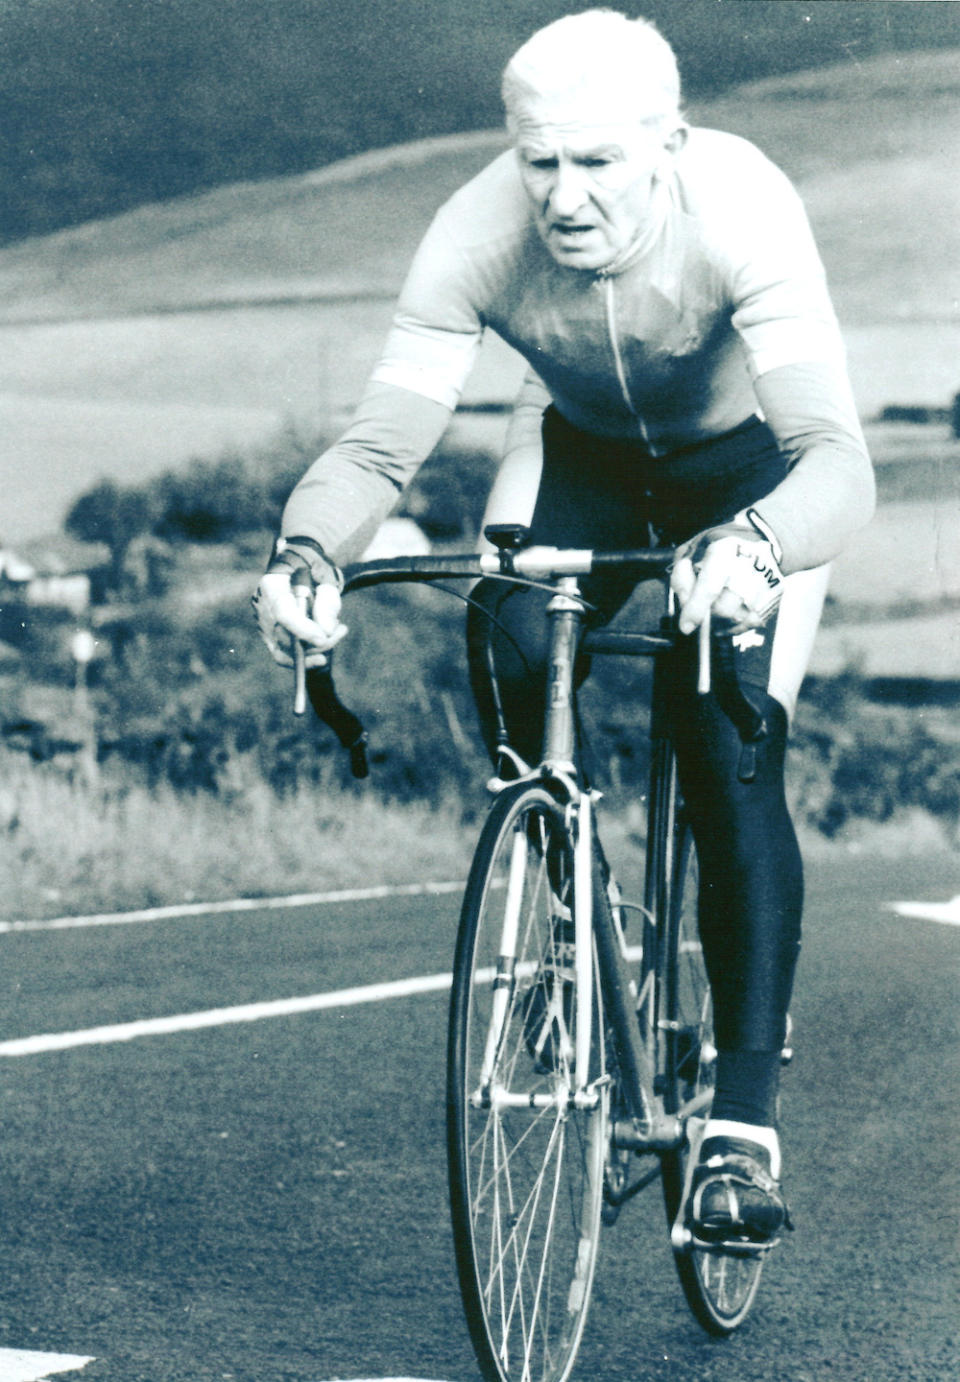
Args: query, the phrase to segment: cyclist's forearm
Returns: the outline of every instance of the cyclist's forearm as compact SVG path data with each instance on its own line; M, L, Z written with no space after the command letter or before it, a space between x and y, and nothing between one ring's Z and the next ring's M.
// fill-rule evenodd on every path
M358 557L395 505L402 490L437 444L449 421L452 410L432 400L391 384L371 384L367 390L348 431L308 469L289 497L282 517L281 530L285 535L302 534L316 539L333 560L341 563Z
M543 462L542 423L544 410L550 402L550 397L538 376L531 369L525 377L514 406L505 436L503 457L486 505L482 528L492 523L510 523L528 525L532 517L540 484Z
M875 484L873 470L844 372L824 364L783 366L756 380L756 391L765 415L791 465L790 473L776 489L754 506L775 534L783 550L783 573L820 566L838 556L849 540L871 517L875 506Z
M543 382L533 369L529 369L525 375L513 406L504 441L504 456L509 459L515 452L522 451L529 454L542 450L542 424L544 411L551 403L551 396Z

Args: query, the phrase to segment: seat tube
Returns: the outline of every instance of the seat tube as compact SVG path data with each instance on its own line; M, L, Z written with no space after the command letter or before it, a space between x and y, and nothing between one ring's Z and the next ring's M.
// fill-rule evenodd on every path
M550 655L545 714L544 745L544 762L568 772L574 771L576 734L574 704L574 668L583 616L583 606L576 577L565 576L558 579L557 592L547 606L547 614L551 622Z

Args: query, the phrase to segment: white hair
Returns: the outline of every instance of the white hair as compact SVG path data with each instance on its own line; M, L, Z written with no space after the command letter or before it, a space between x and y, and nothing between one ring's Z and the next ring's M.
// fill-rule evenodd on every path
M674 50L652 22L603 8L566 16L537 31L511 58L503 75L502 92L509 128L515 133L517 110L545 100L614 98L621 107L635 111L637 119L645 122L678 117L680 106L680 81Z

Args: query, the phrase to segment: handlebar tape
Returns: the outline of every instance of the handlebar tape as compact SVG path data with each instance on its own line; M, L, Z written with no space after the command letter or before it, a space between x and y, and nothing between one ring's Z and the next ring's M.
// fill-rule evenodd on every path
M314 711L319 719L331 728L341 744L349 753L351 771L355 778L362 779L368 777L369 769L366 748L367 734L360 719L341 702L334 687L332 669L329 665L325 667L308 669L306 676L307 692Z

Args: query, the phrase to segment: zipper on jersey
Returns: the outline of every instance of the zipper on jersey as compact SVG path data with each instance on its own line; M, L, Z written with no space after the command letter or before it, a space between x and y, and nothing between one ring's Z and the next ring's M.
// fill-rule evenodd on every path
M619 344L616 320L616 306L614 280L613 276L604 276L603 282L606 322L617 374L623 398L632 416L636 419L643 440L649 447L649 439L647 429L633 402L630 392L624 364Z

